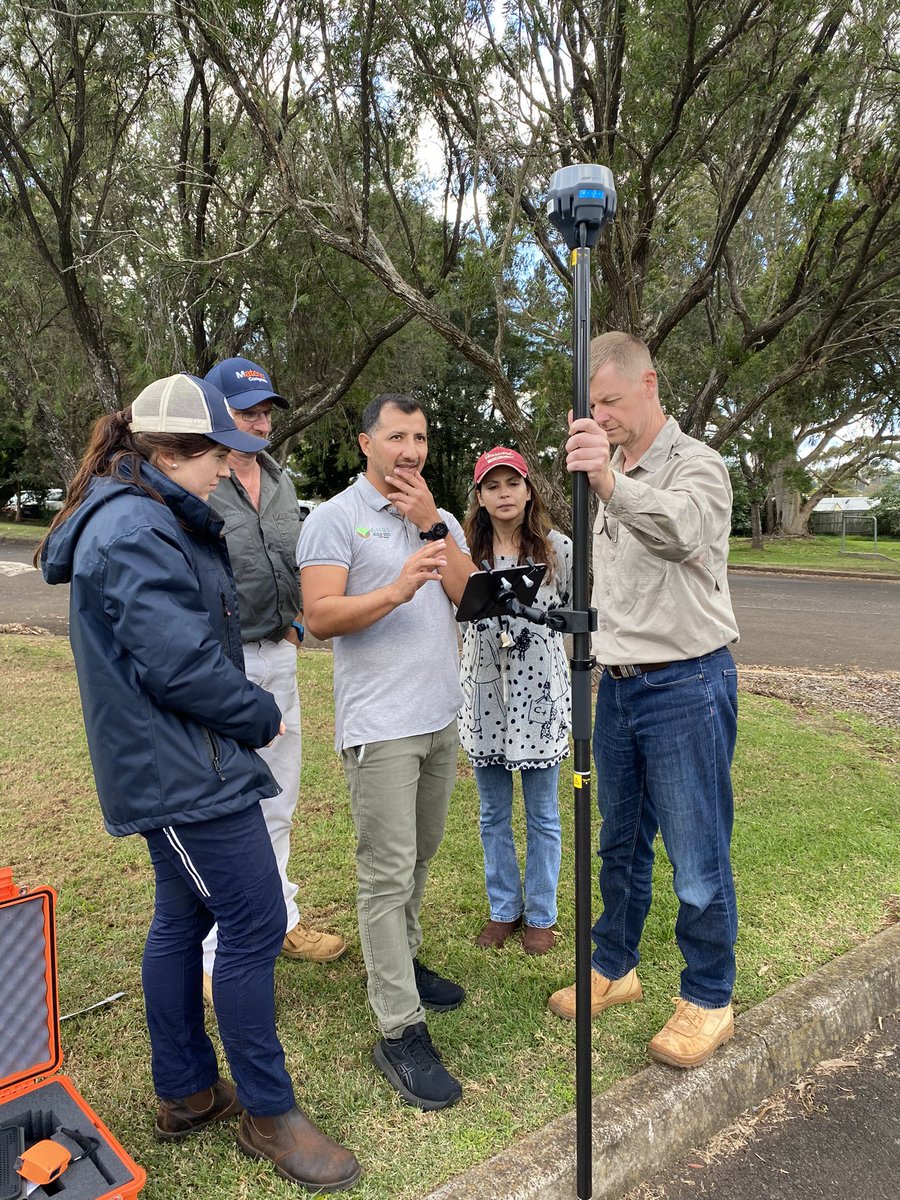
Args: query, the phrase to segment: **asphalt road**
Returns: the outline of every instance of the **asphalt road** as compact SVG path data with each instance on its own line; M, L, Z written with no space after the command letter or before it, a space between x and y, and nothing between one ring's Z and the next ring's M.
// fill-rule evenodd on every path
M733 1141L720 1135L715 1144L692 1153L675 1168L657 1175L624 1200L692 1200L707 1196L722 1200L896 1200L900 1192L900 1013L884 1020L860 1054L832 1061L821 1074L814 1072L761 1107L769 1112L745 1134L736 1129Z
M855 667L873 671L900 671L900 581L851 580L832 577L805 577L733 572L730 576L730 588L741 637L733 652L738 663L815 668Z
M801 666L812 668L858 667L875 671L900 671L900 582L732 573L729 582L742 639L735 648L735 660L748 665ZM55 634L68 633L68 587L46 585L29 563L35 547L24 543L0 542L0 624L13 623L42 627Z
M36 544L4 540L0 545L0 625L10 623L41 627L55 634L68 634L68 586L51 587L45 584L39 572L30 565Z

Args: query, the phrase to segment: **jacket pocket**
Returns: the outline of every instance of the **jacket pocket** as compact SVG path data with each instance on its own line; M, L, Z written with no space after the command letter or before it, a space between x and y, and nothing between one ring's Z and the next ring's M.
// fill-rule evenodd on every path
M206 742L211 766L222 782L226 781L221 769L220 760L219 745L216 737L207 727L201 727Z

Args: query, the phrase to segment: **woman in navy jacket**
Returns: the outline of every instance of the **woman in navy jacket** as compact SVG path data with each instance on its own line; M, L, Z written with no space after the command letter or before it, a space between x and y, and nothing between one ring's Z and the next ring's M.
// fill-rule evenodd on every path
M286 916L278 872L259 802L280 790L256 750L284 731L272 695L247 680L243 668L236 592L220 524L205 501L219 479L228 475L229 450L258 451L266 441L237 430L219 390L185 373L152 383L126 411L101 417L66 500L38 552L46 581L70 584L70 633L93 769L106 828L114 836L139 833L146 839L156 878L155 910L144 953L142 973L155 1088L160 1099L155 1132L163 1140L179 1140L197 1129L241 1112L238 1141L247 1154L272 1160L279 1174L308 1187L332 1190L353 1186L361 1171L354 1156L319 1130L298 1110L274 1022L274 964L285 934ZM202 995L202 940L215 920L220 939L212 985L220 1035L237 1087L219 1077L215 1051L205 1031Z

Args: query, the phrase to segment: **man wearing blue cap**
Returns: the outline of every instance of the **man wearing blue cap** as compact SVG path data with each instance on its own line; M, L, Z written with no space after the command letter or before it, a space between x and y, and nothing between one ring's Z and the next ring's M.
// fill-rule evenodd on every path
M222 480L208 501L224 524L224 533L237 584L242 641L247 677L274 695L286 727L286 734L261 753L282 790L280 795L263 802L262 807L280 873L287 912L287 932L281 952L287 957L322 962L337 959L347 948L341 937L316 930L301 922L296 900L298 886L287 878L291 825L298 798L301 768L300 703L296 679L300 600L296 552L301 523L293 482L269 454L232 452L229 459L230 477ZM219 363L205 377L223 393L238 428L263 438L270 437L272 407L288 408L288 402L273 389L271 378L261 366L239 356ZM211 978L216 946L215 927L204 942L204 990L211 999Z

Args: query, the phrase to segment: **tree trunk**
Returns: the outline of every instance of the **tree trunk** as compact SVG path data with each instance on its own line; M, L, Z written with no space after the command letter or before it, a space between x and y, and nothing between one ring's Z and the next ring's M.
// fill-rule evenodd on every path
M788 479L788 473L792 468L796 469L797 465L795 460L789 456L779 461L773 472L772 483L772 493L775 505L777 526L775 530L783 536L794 537L805 536L807 532L807 517L803 511L801 491Z
M113 412L121 408L121 395L119 375L111 353L105 339L97 310L90 304L79 282L75 276L73 267L70 271L61 273L61 283L68 305L69 310L87 360L98 399L105 412Z
M72 451L69 432L62 425L50 407L39 401L37 407L41 418L43 431L49 445L61 478L67 490L78 469L78 461Z
M751 526L752 534L752 548L755 550L763 550L763 537L761 513L761 507L758 500L751 500L750 505Z

